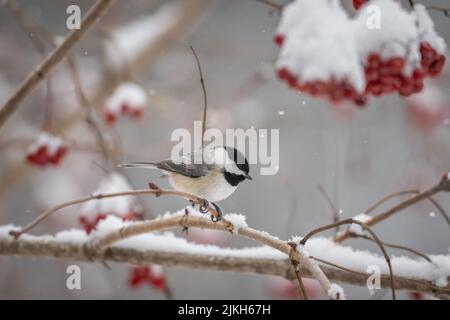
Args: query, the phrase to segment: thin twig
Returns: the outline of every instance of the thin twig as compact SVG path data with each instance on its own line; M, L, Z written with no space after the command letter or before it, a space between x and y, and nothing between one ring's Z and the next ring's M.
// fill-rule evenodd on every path
M291 241L287 244L291 246L291 249L289 255L290 260L291 264L293 267L296 278L298 285L298 292L300 299L304 300L308 300L308 298L306 290L304 286L303 280L302 280L300 272L300 265L298 262L291 258L293 250L294 251L297 247L297 243Z
M207 105L208 107L207 98L207 93L205 83L201 66L199 58L196 52L193 47L194 46L190 46L190 48L195 58L200 78L200 81L203 93L203 107L202 128L202 148L204 144L204 137L206 128L207 112Z
M416 190L405 190L403 191L395 192L387 195L378 200L373 204L367 208L364 212L365 214L369 214L377 208L389 200L396 197L404 195L408 195L420 193L420 191Z
M25 32L29 37L36 50L40 55L43 60L46 54L46 50L45 45L41 39L37 31L31 23L28 22L30 21L24 13L20 6L12 0L4 0L4 4L11 11L19 25ZM51 132L52 126L52 105L53 101L52 88L52 83L50 75L46 80L47 89L46 96L46 104L44 120L43 126L43 130Z
M331 199L331 198L322 186L319 184L318 186L320 194L322 195L327 202L330 207L332 211L333 217L333 222L335 223L339 221L340 220L340 216L338 208L335 205ZM335 231L336 235L339 231L339 226L336 226Z
M202 203L202 199L190 194L173 190L155 189L144 189L140 190L135 190L105 194L95 194L85 197L65 202L46 211L41 214L36 218L20 230L14 230L9 233L16 238L20 237L22 234L27 232L54 213L64 208L83 203L94 200L98 200L106 198L119 197L123 196L138 195L153 194L157 196L166 195L171 195L180 197L188 199L192 201L197 204ZM216 208L208 207L209 212L216 217L219 215L215 209Z
M88 126L92 132L101 151L105 161L108 165L109 170L111 173L114 161L114 160L106 139L104 135L103 131L100 125L96 119L98 118L96 115L97 112L86 96L82 87L80 76L74 60L70 55L67 55L67 63L69 67L69 70L75 86L75 90L78 98L81 105L84 109L84 113L85 121Z
M366 214L369 214L378 207L387 201L395 197L408 194L418 194L421 192L418 190L407 190L403 191L392 193L382 198L372 205L367 209L363 212ZM441 205L432 197L431 196L427 198L436 208L438 211L440 213L447 223L450 228L450 219L448 215Z
M268 0L254 0L256 1L269 6L277 10L277 11L281 11L283 9L283 5L279 4L276 3Z
M336 225L351 224L357 224L370 233L374 240L377 244L382 252L387 263L389 269L391 285L392 296L393 300L396 300L396 296L395 287L394 277L392 267L389 256L385 248L384 247L383 243L367 224L353 219L346 219L338 222L317 228L308 233L300 242L300 244L305 245L309 238L317 234L322 232L336 227Z
M96 111L88 99L82 87L81 80L75 61L71 54L67 53L65 57L73 83L75 88L75 92L80 104L84 109L85 119L86 123L91 130L104 157L110 172L112 169L114 160L111 154L102 130L96 120ZM57 47L58 45L51 34L44 28L33 21L32 18L27 15L17 3L12 0L7 0L6 3L24 29L35 34L35 37L31 37L36 41L36 45L40 50L44 45L40 39L40 36L53 47ZM51 115L47 114L47 118Z
M420 193L392 207L386 211L373 217L365 222L365 225L370 226L374 225L389 218L402 210L411 206L425 199L429 198L438 193L444 191L450 191L450 183L447 178L447 174L445 174L441 181L436 185L427 190ZM335 242L341 242L347 239L352 236L351 231L347 230L342 232L335 237Z
M382 244L386 247L407 251L412 253L423 258L429 262L432 263L432 260L426 255L420 252L415 249L410 248L405 246L390 243L382 242ZM369 241L373 241L375 240L365 235L356 235L355 233L354 237L357 238L364 239Z
M31 72L27 76L12 95L7 100L0 110L0 129L9 118L18 108L24 99L48 74L67 54L69 51L82 36L86 34L113 2L113 0L97 0L97 1L88 12L85 18L81 21L81 25L80 29L72 30L65 38L60 45L56 48Z

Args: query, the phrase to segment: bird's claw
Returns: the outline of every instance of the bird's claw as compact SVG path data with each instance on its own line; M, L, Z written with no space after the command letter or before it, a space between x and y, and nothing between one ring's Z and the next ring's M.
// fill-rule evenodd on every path
M223 214L222 211L218 205L213 202L212 203L212 204L214 207L218 215L217 216L213 215L211 215L211 220L214 222L219 222L222 218Z
M199 204L199 211L204 214L208 213L209 209L209 202L205 199L200 199Z

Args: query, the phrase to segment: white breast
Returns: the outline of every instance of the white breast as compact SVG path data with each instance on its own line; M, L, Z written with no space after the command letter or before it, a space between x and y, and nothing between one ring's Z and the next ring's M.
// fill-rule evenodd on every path
M175 173L169 173L170 181L173 188L179 191L189 193L212 202L220 201L225 199L231 195L236 190L237 186L231 186L225 179L222 172L218 170L211 170L209 174L206 176L195 178L188 177Z

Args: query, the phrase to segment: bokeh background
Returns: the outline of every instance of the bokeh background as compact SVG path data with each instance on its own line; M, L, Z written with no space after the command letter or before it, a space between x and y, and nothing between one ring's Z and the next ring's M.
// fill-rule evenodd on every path
M111 45L116 30L130 25L144 34L158 33L165 23L146 24L149 18L167 5L179 6L193 17L173 34L166 44L153 44L156 49L144 56L131 72L131 77L148 92L148 101L143 118L136 122L125 117L111 128L105 126L105 132L118 148L117 161L133 160L152 161L168 157L173 145L170 141L172 130L179 128L192 129L194 120L201 120L202 96L196 66L188 45L194 46L201 60L209 99L208 128L280 128L280 171L274 176L260 176L258 166L251 167L253 182L243 183L237 192L221 203L225 211L246 214L249 225L285 239L332 221L331 210L318 190L319 183L328 192L344 217L351 217L361 212L381 196L405 189L423 189L436 183L450 167L450 99L449 66L439 79L427 83L444 97L437 120L428 126L425 117L436 108L425 103L421 105L425 113L417 112L406 99L395 96L372 100L363 110L350 105L331 106L328 102L294 92L275 78L273 66L278 50L271 40L280 17L272 8L252 0L223 0L201 1L155 1L117 1L95 28L70 51L75 58L86 94L100 113L108 91L119 77L114 71L118 61L125 61L132 48L127 47L126 34L121 53ZM102 157L89 130L77 112L80 108L66 65L61 62L52 73L52 127L70 142L70 153L59 167L42 169L31 166L24 160L27 148L41 130L48 105L46 84L42 83L22 104L19 110L0 131L0 224L23 225L44 210L63 201L92 193L104 174ZM127 286L127 266L111 263L112 271L100 265L78 263L82 270L82 290L66 290L66 267L74 262L0 256L0 298L77 299L164 299L163 295L149 287L132 289ZM203 299L252 299L287 298L285 282L265 276L169 268L167 276L176 298ZM449 227L428 202L424 202L379 225L375 229L384 241L406 245L430 254L449 253ZM7 8L0 6L0 101L4 101L42 58L29 39L35 35L23 31ZM94 1L23 0L18 2L26 13L55 36L66 35L66 7L77 3L84 14ZM39 235L80 226L76 223L81 207L71 207L55 215L33 231ZM182 208L187 204L180 199L141 197L147 217ZM134 188L144 188L150 180L166 188L167 182L160 179L158 171L123 171ZM245 241L205 231L193 231L188 237L235 247L255 245ZM438 32L450 42L450 19L439 12L431 12ZM368 289L344 285L349 297L365 299L369 297ZM362 240L350 240L347 244L377 252L375 245ZM450 198L446 193L435 196L444 208L450 208ZM320 290L311 280L308 284L320 299ZM450 6L447 0L426 2L443 6ZM344 0L345 5L351 13L350 0ZM406 254L390 248L393 255ZM132 24L145 21L140 27ZM403 292L402 298L411 297Z

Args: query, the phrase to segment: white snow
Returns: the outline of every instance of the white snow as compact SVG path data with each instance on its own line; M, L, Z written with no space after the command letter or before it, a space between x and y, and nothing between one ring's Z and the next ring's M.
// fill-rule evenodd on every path
M172 27L177 20L179 15L184 14L181 10L180 6L172 4L168 4L163 6L153 14L141 18L112 32L112 41L114 41L114 45L106 44L107 53L110 61L119 67L129 62L134 60L145 52L146 48L151 46L154 42L158 40L162 34Z
M330 299L335 300L343 300L347 299L345 297L344 291L342 287L335 283L332 283L327 293Z
M421 4L416 4L414 7L416 17L416 21L418 28L419 36L422 41L427 42L436 50L438 54L444 54L446 49L446 44L444 39L438 35L435 30L433 21L429 15L427 10L425 6Z
M350 226L349 231L354 234L363 236L367 233L361 225L354 223L353 222ZM352 218L353 220L358 221L364 223L373 218L372 217L364 213L362 213L357 215Z
M402 7L400 3L392 0L373 0L369 2L360 10L354 18L349 17L342 7L340 1L334 0L317 0L313 1L295 0L284 7L276 34L284 36L277 62L277 69L286 68L302 82L311 81L348 80L358 92L362 92L366 85L364 70L368 55L376 52L384 61L397 56L404 58L406 63L403 72L408 77L415 69L419 68L421 58L420 47L421 42L428 42L438 53L444 54L446 46L444 39L437 34L434 28L434 23L423 5L416 5L414 11L409 11ZM367 11L368 6L377 7L379 11L380 24L379 28L367 26L371 16Z
M408 68L405 70L408 76L413 70L413 69L420 66L420 56L419 47L420 45L415 15L402 8L400 3L390 0L374 0L367 4L361 9L353 22L353 31L355 35L360 58L365 62L369 54L373 52L378 53L383 60L395 57L405 57ZM369 17L365 9L368 5L378 7L380 11L380 28L367 28L367 22Z
M278 57L277 69L286 68L292 73L300 77L301 82L305 82L318 80L327 81L333 78L337 80L348 80L359 92L363 91L365 84L363 71L359 64L358 52L350 23L346 14L339 1L335 0L318 0L312 1L296 0L285 8L280 24L279 32L284 33L285 38Z
M241 214L227 214L223 216L225 217L224 218L233 224L233 228L232 232L235 234L238 234L240 228L243 228L248 227L246 220L246 216L245 216Z
M65 145L65 144L64 140L59 137L54 136L49 133L45 132L40 132L37 137L37 138L28 148L28 153L32 154L36 152L40 147L45 146L47 147L47 151L49 155L50 156L51 156L55 155L60 147Z
M82 207L81 214L88 217L94 217L100 214L114 214L120 216L125 216L131 212L136 213L141 213L143 209L135 196L124 196L122 197L117 197L105 198L97 200L93 200L85 203ZM124 176L116 172L114 172L104 177L100 182L99 185L93 194L103 194L121 192L129 191L134 189L129 184Z
M188 241L184 238L177 237L171 232L159 232L139 235L120 241L113 246L118 247L144 251L162 251L167 252L217 256L242 257L268 259L287 259L286 255L268 246L249 247L238 249L221 247L213 245L196 244ZM365 250L359 250L333 242L330 238L316 237L309 240L304 247L297 248L302 253L325 260L358 272L366 273L368 267L374 265L378 266L383 275L389 274L387 263L382 255ZM394 275L419 280L431 281L438 286L447 286L450 275L450 253L429 256L433 264L421 258L411 258L404 256L390 256ZM88 236L84 231L75 229L60 232L54 236L48 235L37 236L25 234L20 238L27 241L56 241L62 243L82 243L133 223L142 223L140 222L123 222L121 218L114 216L109 216L104 220L100 221L97 229ZM19 227L11 225L0 226L0 239L12 240L9 231L19 229ZM184 215L184 209L171 214L167 213L159 218ZM193 209L189 214L205 216ZM294 236L293 240L297 243L302 239Z
M117 87L113 93L107 100L105 104L105 108L110 112L114 114L119 114L121 111L123 106L127 106L131 110L143 110L147 103L147 95L144 89L139 85L135 83L131 82L123 82Z

